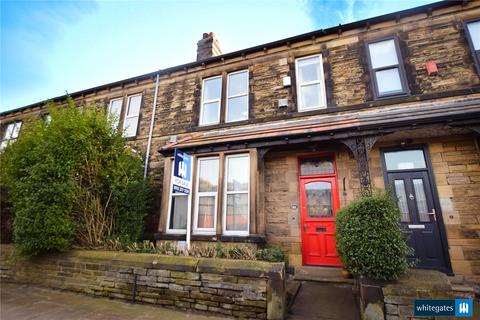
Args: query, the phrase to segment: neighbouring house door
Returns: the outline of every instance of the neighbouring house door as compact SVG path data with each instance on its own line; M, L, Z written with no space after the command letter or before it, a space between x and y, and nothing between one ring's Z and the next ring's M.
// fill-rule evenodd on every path
M335 266L341 266L336 249L336 245L334 233L335 229L335 215L339 207L339 201L337 183L337 179L334 170L334 165L333 160L321 158L300 159L300 205L301 221L302 243L302 256L304 265ZM309 165L327 166L326 161L328 164L327 172L320 171L318 175L315 171L302 170L302 160L304 166ZM302 172L307 174L302 176Z
M388 182L392 187L398 199L398 207L401 212L401 228L408 237L407 243L414 249L414 254L409 259L417 261L416 266L420 268L436 269L441 270L448 270L444 250L444 242L440 233L440 227L437 212L439 212L435 205L434 196L434 187L430 178L429 170L423 149L412 150L385 152L384 157Z

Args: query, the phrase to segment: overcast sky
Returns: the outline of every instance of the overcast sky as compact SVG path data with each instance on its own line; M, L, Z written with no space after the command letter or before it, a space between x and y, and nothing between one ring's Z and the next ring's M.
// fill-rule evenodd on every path
M420 0L375 1L371 0L303 0L272 0L266 1L252 0L195 1L191 0L163 1L16 1L0 0L1 41L0 52L0 112L48 99L61 95L139 75L164 68L194 61L196 57L196 43L201 37L203 32L215 32L224 53L233 51L315 30L426 4L436 1Z

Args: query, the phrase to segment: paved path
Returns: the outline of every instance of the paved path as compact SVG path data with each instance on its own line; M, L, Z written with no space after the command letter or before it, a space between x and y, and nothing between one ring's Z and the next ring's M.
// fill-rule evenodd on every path
M135 304L131 304L127 302L118 300L111 300L107 298L99 298L62 291L48 289L32 286L22 285L7 283L1 283L1 293L0 320L78 320L155 320L178 320L182 319L201 320L214 320L225 319L225 317L208 316L194 313L185 312L154 306Z
M299 291L287 317L288 320L306 319L313 320L329 320L338 319L361 320L360 316L358 302L351 285L346 284L318 283L303 281Z

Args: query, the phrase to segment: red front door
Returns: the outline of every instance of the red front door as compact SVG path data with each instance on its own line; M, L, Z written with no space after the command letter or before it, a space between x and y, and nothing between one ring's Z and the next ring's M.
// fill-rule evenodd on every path
M304 265L335 266L341 266L336 250L336 245L334 233L335 229L335 215L339 207L339 202L337 182L334 166L334 162L332 158L310 158L304 159L300 159L300 205L301 219L302 241L302 256ZM315 161L319 161L318 167L324 166L320 171L311 170L302 170L302 160L305 165L315 166ZM331 169L328 169L325 163L331 161ZM302 171L308 173L302 176Z

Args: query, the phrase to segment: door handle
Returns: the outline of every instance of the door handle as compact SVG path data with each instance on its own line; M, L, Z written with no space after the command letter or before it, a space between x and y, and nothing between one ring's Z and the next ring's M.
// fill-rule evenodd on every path
M304 224L304 232L308 231L307 230L307 224Z
M433 218L435 222L437 221L436 217L436 213L435 209L432 209L432 212L426 213L429 215L433 215Z

